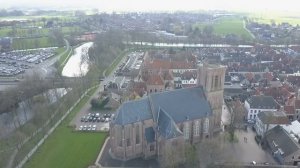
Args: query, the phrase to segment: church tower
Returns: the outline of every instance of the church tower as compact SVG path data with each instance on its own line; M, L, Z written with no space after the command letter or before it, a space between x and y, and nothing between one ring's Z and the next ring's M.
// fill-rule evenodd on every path
M203 86L207 99L209 102L213 111L213 116L214 120L213 122L214 130L220 129L221 127L221 119L222 111L223 99L223 95L225 76L226 66L218 65L213 65L205 62L199 67L198 71L197 84Z

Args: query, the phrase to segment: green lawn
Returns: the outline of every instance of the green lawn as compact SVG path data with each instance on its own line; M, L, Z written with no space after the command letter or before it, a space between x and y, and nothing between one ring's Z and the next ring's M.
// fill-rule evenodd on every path
M4 37L8 36L9 32L13 31L11 29L7 27L2 27L4 28L0 28L0 37Z
M74 109L68 116L56 129L53 133L37 151L29 161L25 164L24 168L85 168L94 163L100 151L106 137L107 137L107 133L99 132L101 133L83 132L74 132L72 128L68 127L68 125L71 120L87 101L90 96L86 96ZM92 89L89 94L90 95L95 92L96 89Z
M230 17L225 17L216 20L211 23L198 23L192 27L198 27L201 29L202 29L207 25L212 25L213 29L214 29L214 33L218 35L223 36L227 34L235 34L239 36L244 37L248 39L252 39L251 35L249 33L244 27L243 19L242 18Z
M74 26L76 27L62 27L61 29L63 34L67 34L76 33L76 32L80 33L84 32L84 29L78 26Z
M43 37L39 38L30 38L18 39L14 39L13 42L13 49L29 49L36 48L51 47L55 47L56 45L56 44L50 41L48 37Z

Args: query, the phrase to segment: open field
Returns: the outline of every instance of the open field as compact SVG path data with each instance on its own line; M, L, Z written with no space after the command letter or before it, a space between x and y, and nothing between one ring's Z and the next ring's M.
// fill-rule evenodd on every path
M79 132L74 132L73 129L68 126L69 122L84 105L88 101L90 96L87 96L80 101L80 102L61 124L56 129L53 133L38 150L33 156L30 161L26 163L24 167L33 168L41 168L39 167L48 168L54 168L52 167L61 168L69 167L76 168L81 168L86 167L94 163L107 135L107 133ZM88 95L93 95L91 94L95 92L96 88L90 91Z
M280 24L284 22L286 22L292 25L296 26L298 23L300 26L300 18L298 14L292 14L288 15L285 13L261 13L259 14L252 14L248 16L248 18L260 23L263 23L270 24L274 21L276 24Z
M53 18L58 18L68 20L73 20L76 18L71 14L73 13L70 13L66 15L57 14L57 15L52 14L54 15L42 15L32 16L28 15L24 16L14 16L0 17L0 21L15 20L26 20L39 19L44 18L48 19Z
M0 37L9 37L7 36L14 37L32 37L37 36L39 37L44 36L48 36L50 31L50 29L48 28L30 28L32 29L26 28L15 28L15 29L14 33L12 27L1 27L0 30ZM75 27L65 27L59 28L63 34L68 35L72 33L81 33L85 31L84 29L78 26L73 26ZM40 26L42 26L41 24Z
M17 50L18 49L28 49L37 48L52 47L56 47L56 44L53 42L47 37L41 37L39 38L30 38L18 39L14 39L13 42L13 49Z
M232 17L225 17L212 21L214 22L208 23L197 23L197 24L193 26L195 27L193 28L198 27L201 29L202 29L207 25L212 25L213 29L214 29L214 33L218 35L223 36L227 34L235 34L239 36L244 37L247 39L252 39L251 35L249 33L244 27L244 22L242 18Z

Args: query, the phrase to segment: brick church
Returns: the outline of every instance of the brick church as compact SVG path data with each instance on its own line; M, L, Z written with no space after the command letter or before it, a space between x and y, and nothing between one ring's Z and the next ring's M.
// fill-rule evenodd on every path
M184 162L184 147L186 143L194 144L199 142L204 138L209 138L214 131L220 130L221 124L221 117L223 101L223 90L226 67L219 65L213 65L205 63L198 68L197 75L197 86L195 87L155 93L150 94L146 97L136 100L123 103L117 111L116 115L110 124L110 140L111 146L110 153L113 158L121 160L128 160L141 157L145 159L155 158L160 162L168 159L171 154L173 158L176 158L176 162Z

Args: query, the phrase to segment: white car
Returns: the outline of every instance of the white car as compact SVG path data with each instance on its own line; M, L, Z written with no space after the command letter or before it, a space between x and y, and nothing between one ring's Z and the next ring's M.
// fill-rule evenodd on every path
M79 128L79 130L83 130L83 126L81 125Z
M254 165L258 164L255 162L257 161L255 161L250 162Z

